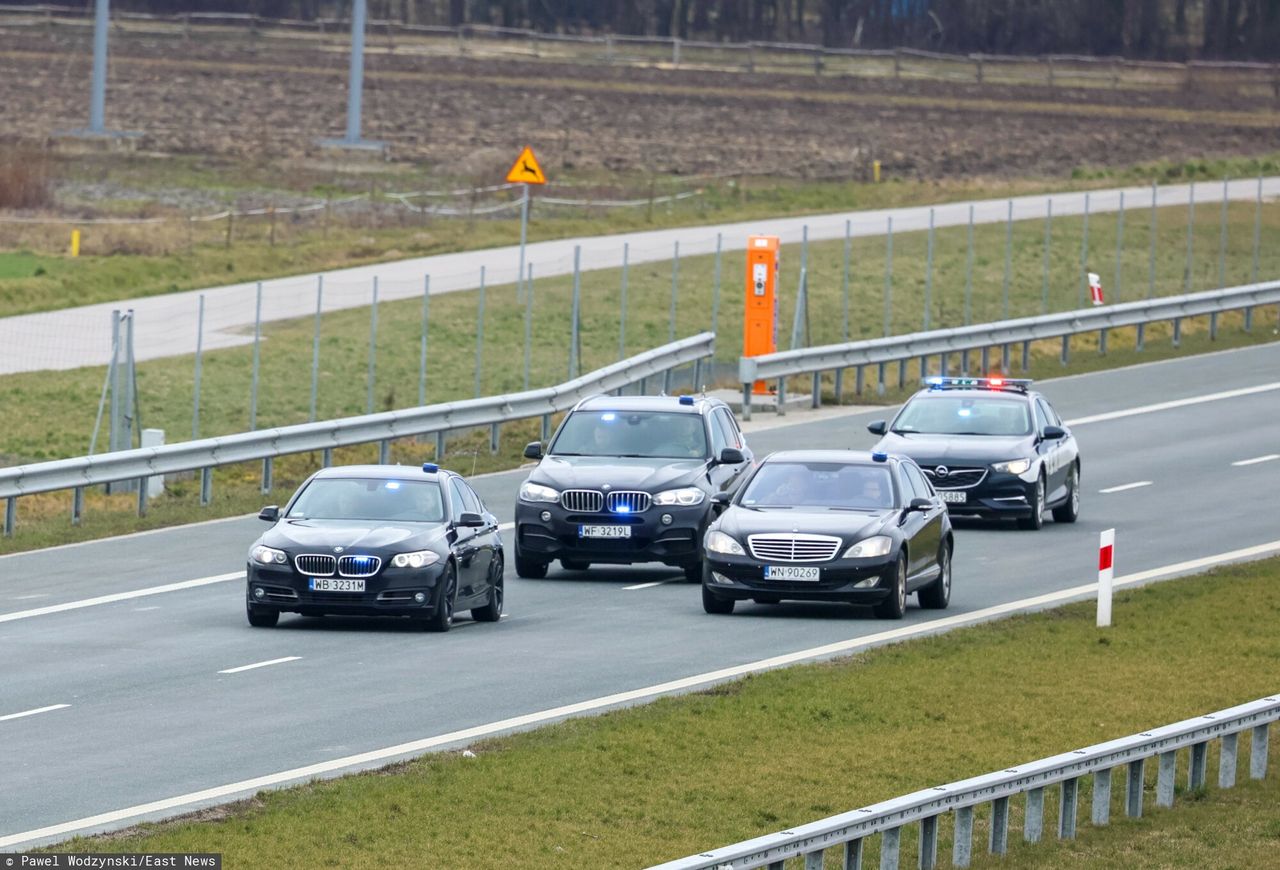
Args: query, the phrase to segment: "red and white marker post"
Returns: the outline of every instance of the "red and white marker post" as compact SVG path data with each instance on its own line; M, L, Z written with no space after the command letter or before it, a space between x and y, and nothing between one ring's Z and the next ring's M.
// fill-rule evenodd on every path
M1088 278L1091 300L1093 305L1101 305L1105 303L1104 294L1099 274L1090 272Z
M1115 528L1101 531L1099 551L1099 569L1097 611L1097 627L1110 627L1111 621L1113 582L1114 577L1113 562L1115 535Z

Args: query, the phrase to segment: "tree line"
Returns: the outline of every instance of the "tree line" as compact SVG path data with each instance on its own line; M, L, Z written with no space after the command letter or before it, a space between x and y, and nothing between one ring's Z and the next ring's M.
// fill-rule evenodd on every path
M1074 53L1160 59L1280 59L1280 0L367 0L371 17L408 23L450 25L474 24L536 29L549 32L651 35L713 41L776 41L814 43L830 47L879 48L908 47L941 51L1004 54ZM163 14L190 12L249 12L276 18L346 17L352 0L110 0L115 8Z

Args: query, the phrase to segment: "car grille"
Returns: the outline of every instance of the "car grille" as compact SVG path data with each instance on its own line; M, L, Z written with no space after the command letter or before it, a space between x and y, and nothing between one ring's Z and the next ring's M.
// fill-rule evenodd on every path
M650 493L634 491L616 491L608 494L605 501L609 512L634 513L643 512L649 508L651 503Z
M948 474L944 477L938 477L935 467L921 467L935 489L967 489L978 485L985 477L988 469L982 468L948 468Z
M336 566L336 559L333 555L319 554L303 554L295 557L295 568L299 573L317 577L330 576L334 574Z
M769 561L812 562L826 561L834 558L842 542L840 538L829 536L805 534L775 535L760 534L748 536L749 547L754 558Z
M560 504L567 510L575 512L594 513L602 510L604 501L603 495L600 491L592 490L565 490L561 495Z
M382 561L380 557L364 555L345 555L338 560L338 570L341 577L370 577L378 572Z

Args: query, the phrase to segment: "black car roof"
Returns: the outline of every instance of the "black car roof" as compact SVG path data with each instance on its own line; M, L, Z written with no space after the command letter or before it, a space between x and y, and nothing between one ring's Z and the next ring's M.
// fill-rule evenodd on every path
M718 399L704 396L692 396L692 404L682 403L679 396L628 396L618 397L599 395L586 398L579 402L575 410L651 411L659 411L701 414L725 404Z
M439 473L428 473L423 471L421 466L407 465L346 465L344 466L335 466L322 469L313 476L317 479L345 479L358 478L397 479L401 480L414 479L435 480L451 473L442 469Z

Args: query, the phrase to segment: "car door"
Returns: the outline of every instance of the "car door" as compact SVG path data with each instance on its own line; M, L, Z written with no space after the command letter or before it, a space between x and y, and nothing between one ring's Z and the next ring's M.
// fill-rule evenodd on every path
M1046 477L1046 500L1050 503L1061 498L1064 493L1065 482L1070 461L1067 457L1065 439L1049 439L1044 437L1044 429L1050 425L1058 425L1052 422L1056 415L1052 414L1045 401L1037 395L1033 403L1037 432L1037 452L1042 456Z
M459 599L469 598L474 594L473 590L476 585L483 582L483 575L477 576L477 566L480 536L478 529L460 526L458 522L462 513L468 510L462 484L458 478L450 476L448 485L450 509L450 514L453 526L450 533L454 540L453 548L458 566L457 586Z
M709 416L708 425L710 431L713 457L718 459L722 448L729 447L741 450L745 458L742 463L728 464L713 462L709 468L709 475L715 491L734 491L742 479L744 473L752 466L751 457L741 433L727 409L717 407Z
M901 467L916 498L924 498L931 502L930 508L922 512L914 512L914 533L908 543L910 556L908 568L908 586L930 581L936 574L937 556L942 539L943 516L946 508L918 467L912 462L902 462Z
M484 504L469 484L460 479L455 479L461 488L466 510L477 513L485 519L487 525L473 530L475 534L474 542L476 550L475 561L476 578L473 593L480 598L488 595L487 580L497 550L497 522L493 515L486 510Z

